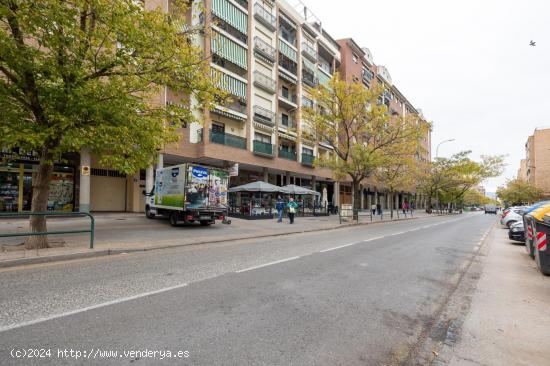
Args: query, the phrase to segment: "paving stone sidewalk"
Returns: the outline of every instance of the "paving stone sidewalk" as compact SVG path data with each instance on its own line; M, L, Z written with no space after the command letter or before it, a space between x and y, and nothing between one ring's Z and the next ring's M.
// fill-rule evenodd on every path
M63 256L68 259L73 257L112 254L127 251L149 250L186 245L221 242L229 240L246 239L322 230L328 230L351 225L356 225L356 221L346 220L341 223L338 215L315 217L298 217L291 226L286 218L283 223L277 223L276 219L258 220L248 220L231 218L232 223L228 225L218 222L214 225L206 227L196 225L172 227L166 219L146 219L142 213L96 213L95 218L95 243L93 251L89 249L89 234L80 234L49 236L52 242L61 246L38 250L22 250L23 237L0 238L0 266L38 262L53 257ZM68 230L85 229L89 227L89 218L48 218L48 230ZM0 224L0 233L28 232L28 219L1 219ZM382 221L379 216L373 218L373 222L390 222L389 214L385 214ZM359 224L371 224L370 216L360 216ZM413 218L429 216L421 211L415 211ZM407 219L411 218L409 213Z

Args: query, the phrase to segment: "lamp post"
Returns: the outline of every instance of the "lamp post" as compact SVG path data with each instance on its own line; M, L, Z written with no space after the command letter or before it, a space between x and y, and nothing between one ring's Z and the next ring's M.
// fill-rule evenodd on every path
M438 157L438 150L440 146L441 145L447 142L452 142L456 139L453 138L452 139L444 140L439 143L436 147L436 160ZM439 211L440 209L440 207L438 195L439 189L437 189L436 192L436 197L437 207Z

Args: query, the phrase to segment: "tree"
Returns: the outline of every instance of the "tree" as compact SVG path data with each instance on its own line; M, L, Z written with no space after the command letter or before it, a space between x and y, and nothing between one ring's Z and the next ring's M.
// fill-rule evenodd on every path
M450 204L455 204L462 201L463 196L468 190L484 181L485 179L497 176L501 174L504 166L502 156L482 156L480 162L473 161L469 157L470 151L464 151L456 154L449 158L438 158L433 162L429 163L424 170L420 180L419 189L426 194L428 203L427 212L431 212L432 200L435 195L438 195L439 203Z
M357 83L348 84L336 73L331 79L326 87L321 85L311 91L316 106L304 108L304 118L310 125L311 130L316 139L328 145L333 149L335 157L321 157L316 160L315 165L331 169L336 179L350 178L352 185L352 208L359 208L360 183L366 178L372 176L377 169L387 163L388 151L398 145L415 143L421 134L420 124L406 123L402 118L390 117L386 106L378 102L383 90L379 88L370 90Z
M543 191L524 179L518 178L512 180L508 180L505 186L497 188L497 196L508 205L518 205L532 203L541 199L543 195Z
M485 196L475 189L469 189L464 195L463 200L463 204L467 206L481 206L489 203L493 201L490 198Z
M217 91L209 77L208 64L192 41L205 27L185 27L189 1L172 0L170 15L159 9L145 10L140 1L126 0L5 0L0 3L0 113L2 117L0 132L4 148L18 147L26 151L35 151L39 160L38 171L33 180L32 212L42 212L47 210L48 188L54 162L62 159L64 153L78 151L85 146L101 158L102 162L127 174L152 163L157 150L167 143L177 141L176 128L193 121L194 108L202 109L208 105L216 95ZM192 95L196 103L166 106L151 104L151 98L165 85L179 95ZM32 232L46 231L45 217L31 216L30 225ZM47 242L44 236L32 236L26 242L26 248L47 247ZM173 124L165 123L169 119Z

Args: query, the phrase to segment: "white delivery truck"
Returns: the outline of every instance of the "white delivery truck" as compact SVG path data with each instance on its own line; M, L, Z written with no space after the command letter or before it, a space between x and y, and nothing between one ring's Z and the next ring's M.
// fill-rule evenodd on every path
M200 222L201 225L206 226L215 223L215 220L224 220L227 210L228 171L222 169L186 163L156 170L153 192L146 192L145 213L148 218L160 216L169 218L171 225L175 226L180 223L191 223Z

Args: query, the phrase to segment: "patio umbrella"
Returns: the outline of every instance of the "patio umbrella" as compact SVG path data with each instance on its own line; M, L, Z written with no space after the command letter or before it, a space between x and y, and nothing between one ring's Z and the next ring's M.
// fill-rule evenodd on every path
M295 185L287 185L283 187L282 188L286 189L286 193L300 195L320 195L320 193L313 190L302 187Z
M276 192L283 193L288 193L284 187L280 187L266 182L261 181L253 182L239 186L235 187L229 189L228 192L261 192L272 193Z

